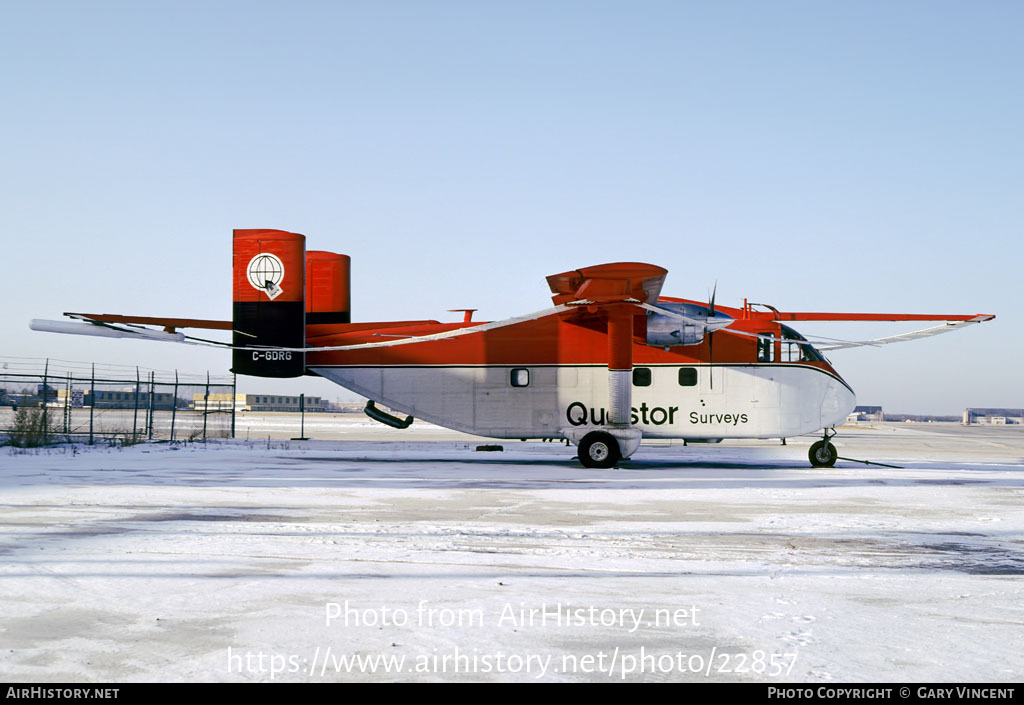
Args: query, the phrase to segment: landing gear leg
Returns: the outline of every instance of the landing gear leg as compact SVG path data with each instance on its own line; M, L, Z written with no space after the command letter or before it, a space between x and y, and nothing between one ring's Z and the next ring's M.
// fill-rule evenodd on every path
M817 442L812 445L809 451L809 461L813 467L833 467L837 459L838 454L835 446L830 443L830 439L836 435L834 428L832 430L825 428L823 440Z

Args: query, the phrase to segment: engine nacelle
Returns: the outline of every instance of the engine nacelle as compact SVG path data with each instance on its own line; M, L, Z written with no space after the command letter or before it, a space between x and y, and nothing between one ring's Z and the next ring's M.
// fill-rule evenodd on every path
M696 304L668 302L658 302L657 307L685 317L686 319L654 312L648 314L646 344L655 347L669 347L701 344L708 329L708 309ZM720 327L723 321L732 321L731 317L716 311L715 316L711 319L713 328Z
M650 346L663 347L694 345L702 343L704 338L705 329L703 325L690 325L681 320L658 314L651 314L648 318L646 344Z

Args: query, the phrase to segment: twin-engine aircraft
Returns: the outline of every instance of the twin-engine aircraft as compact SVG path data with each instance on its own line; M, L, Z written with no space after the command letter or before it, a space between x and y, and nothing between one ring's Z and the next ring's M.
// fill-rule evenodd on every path
M35 330L161 340L230 347L234 373L265 377L322 376L367 398L366 414L395 428L407 428L414 417L460 431L493 438L564 439L578 446L578 458L585 467L608 468L635 454L643 437L708 442L731 438L785 438L822 431L822 439L812 445L808 457L815 467L833 466L838 455L830 439L855 406L855 393L819 351L861 345L877 345L933 335L994 318L990 315L792 313L745 301L741 308L661 296L666 270L648 263L610 263L547 276L554 307L498 322L473 322L471 309L458 324L430 320L354 323L350 321L349 256L305 249L304 235L276 230L234 230L233 318L225 321L65 313L77 322L32 321ZM911 333L857 343L835 342L817 347L786 324L793 321L942 321L940 325ZM184 335L178 328L231 330L231 345ZM408 416L403 420L376 407L376 402Z

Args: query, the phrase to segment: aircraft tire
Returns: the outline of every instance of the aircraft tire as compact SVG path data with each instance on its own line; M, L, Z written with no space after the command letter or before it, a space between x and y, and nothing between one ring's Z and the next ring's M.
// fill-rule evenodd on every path
M811 446L808 455L810 463L814 467L834 467L838 454L834 445L825 441L818 441Z
M621 458L620 448L616 439L608 433L595 431L586 435L579 444L578 453L579 460L585 467L606 469L614 467Z

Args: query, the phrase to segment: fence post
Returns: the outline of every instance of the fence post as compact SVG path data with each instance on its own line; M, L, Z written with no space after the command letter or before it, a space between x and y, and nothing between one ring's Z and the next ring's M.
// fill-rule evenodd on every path
M153 435L154 417L154 379L155 371L150 371L150 383L149 412L148 435L148 439L152 440Z
M206 443L208 410L209 386L209 371L207 371L207 377L204 396L203 409L203 442Z
M137 418L138 410L140 386L139 368L136 365L136 383L134 399L133 427L132 432L132 443L136 441Z
M72 384L70 371L68 373L66 378L65 401L63 411L63 432L66 437L69 433L70 426L71 402L71 388Z
M89 417L89 445L94 445L94 411L96 403L95 388L95 363L92 363L90 382L90 397L91 397Z
M175 377L174 390L172 398L172 417L170 435L170 440L174 442L174 435L176 416L176 412L178 397L177 399L178 389L178 371L175 369Z
M42 413L43 421L43 429L42 433L44 446L49 444L49 427L47 407L48 389L48 357L44 364L43 387L42 391L43 397L43 409Z

